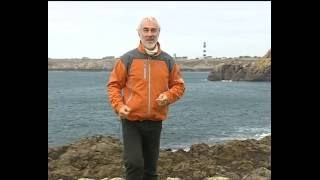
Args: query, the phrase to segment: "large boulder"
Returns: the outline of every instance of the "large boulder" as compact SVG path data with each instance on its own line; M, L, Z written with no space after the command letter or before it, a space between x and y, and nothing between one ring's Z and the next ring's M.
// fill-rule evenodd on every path
M231 80L234 81L271 81L271 48L267 53L267 54L257 61L247 62L249 61L232 61L215 65L212 70L209 74L207 79L211 81Z
M96 179L104 177L118 177L122 176L123 172L123 164L121 156L122 156L122 148L119 140L111 137L96 136L90 138L82 139L78 141L67 146L57 147L53 148L49 148L48 153L48 159L51 159L48 163L48 169L49 173L48 175L48 179L56 180L61 178L65 180L73 180L77 179L81 177L87 177Z
M267 53L262 57L264 58L271 58L271 48L270 48Z

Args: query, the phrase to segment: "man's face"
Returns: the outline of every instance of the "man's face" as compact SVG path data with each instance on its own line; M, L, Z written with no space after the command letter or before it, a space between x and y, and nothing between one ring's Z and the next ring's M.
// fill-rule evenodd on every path
M154 21L145 21L142 26L140 30L138 31L140 39L145 48L149 49L153 49L155 46L158 40L159 35L160 31L158 26L157 25Z

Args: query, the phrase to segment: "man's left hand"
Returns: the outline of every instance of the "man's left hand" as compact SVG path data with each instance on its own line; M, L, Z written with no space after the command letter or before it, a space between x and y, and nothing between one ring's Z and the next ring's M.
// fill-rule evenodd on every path
M159 106L165 106L169 104L168 97L164 94L160 94L158 98L156 100Z

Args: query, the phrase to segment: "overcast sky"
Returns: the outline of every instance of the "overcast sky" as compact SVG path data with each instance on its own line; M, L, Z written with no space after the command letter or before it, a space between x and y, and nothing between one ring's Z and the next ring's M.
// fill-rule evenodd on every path
M191 58L201 57L203 49L203 42L207 42L207 56L220 57L257 56L263 56L271 46L271 1L222 1L218 2L210 1L194 2L190 1L182 2L156 1L146 2L138 1L134 2L130 1L115 2L91 1L48 1L48 57L53 58L79 58L83 57L96 58L101 58L105 56L113 56L117 57L132 49L136 48L139 42L139 38L136 29L142 17L149 16L155 16L159 21L161 28L159 39L162 49L171 55L184 56Z

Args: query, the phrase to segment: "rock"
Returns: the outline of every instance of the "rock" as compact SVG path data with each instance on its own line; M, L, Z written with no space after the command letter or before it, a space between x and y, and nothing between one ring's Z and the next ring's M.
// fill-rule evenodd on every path
M122 147L119 140L109 137L96 136L91 138L83 139L71 144L67 147L60 147L65 150L60 150L59 147L53 149L49 148L48 152L48 156L52 156L53 152L65 152L59 155L59 158L55 158L55 159L48 162L49 179L56 179L60 178L73 177L74 179L82 177L97 179L104 177L121 177L123 173L122 163Z
M257 61L250 61L252 62L244 61L231 61L224 63L219 64L214 66L208 76L207 79L211 81L231 80L234 81L271 81L271 49L270 49L265 56L264 56Z
M207 144L203 143L200 144L192 145L190 148L189 154L190 152L191 156L196 157L196 158L204 154L207 154L209 150L209 146Z
M111 178L113 179L105 178L99 180L125 180L122 178L116 177L118 178ZM80 178L77 180L95 180L97 179L84 178Z
M269 178L271 174L271 135L258 140L253 139L241 140L234 140L209 146L205 143L195 144L191 146L189 151L185 151L180 149L175 152L163 150L160 151L158 166L158 171L160 179L168 179L168 177L179 178L185 180L193 180L209 178L228 178L234 180L261 178ZM67 180L78 180L78 178L85 178L99 180L103 178L117 180L115 178L122 179L124 172L124 166L122 158L122 145L119 140L111 137L97 136L79 140L69 145L52 148L48 148L48 159L52 159L48 163L48 180L56 180L60 179Z
M49 148L48 151L48 159L53 160L54 160L58 159L61 155L67 151L68 147L66 146L61 146L63 147Z
M268 51L262 58L271 58L271 47Z
M269 169L262 167L254 170L249 174L245 176L244 176L242 180L271 180L271 171Z
M231 179L227 177L215 176L217 177L212 177L206 178L203 180L229 180Z
M271 136L266 136L262 138L259 140L259 143L264 144L270 146L271 146Z
M232 180L240 180L241 178L242 177L238 174L233 172L228 172L224 173L224 175L225 176Z
M69 59L56 59L48 58L48 70L98 70L98 71L102 70L111 71L113 68L116 61L116 59L114 58L91 59L75 59L77 58ZM212 58L210 59L205 59L207 60L202 59L198 60L197 59L177 60L176 61L182 71L204 71L206 72L211 70L218 64L233 61L245 62L250 61L255 61L259 59L257 58L252 58L252 60L241 60L238 58L220 59L222 58Z
M192 176L194 180L195 179L201 179L205 178L207 174L206 171L199 170L195 170L197 171L194 171Z

